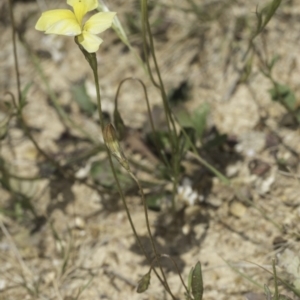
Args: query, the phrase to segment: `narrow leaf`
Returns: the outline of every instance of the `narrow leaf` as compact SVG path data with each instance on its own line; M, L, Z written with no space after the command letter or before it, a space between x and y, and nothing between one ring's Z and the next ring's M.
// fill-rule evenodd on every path
M195 267L193 271L192 280L192 285L191 283L192 290L192 294L194 298L194 300L202 300L203 292L203 283L201 266L200 262L198 262Z
M21 94L20 105L20 109L21 109L26 105L26 101L27 95L29 90L32 85L32 82L29 83L28 82L22 91Z
M142 277L140 281L138 283L137 289L137 293L141 293L145 292L148 288L150 284L150 282L151 268L150 271Z
M266 296L266 300L271 300L272 298L272 297L269 287L266 285L264 285L265 294Z
M277 101L279 102L289 110L291 111L295 111L296 107L296 99L295 95L291 89L288 86L276 83L274 87L275 88L270 89L269 92L273 101Z
M74 85L71 90L73 95L74 99L82 110L87 113L87 114L92 115L96 108L96 106L91 100L88 94L87 93L84 82L81 82L81 83Z
M210 111L209 105L206 103L205 103L197 109L192 116L192 123L197 133L197 135L201 140L206 126L207 120L208 115Z
M119 135L119 140L122 140L125 136L126 131L126 127L120 114L117 108L117 105L115 105L114 114L114 123L117 131Z
M190 294L191 291L192 277L193 275L194 267L192 267L189 273L188 280L188 290Z
M266 12L267 10L266 14L266 18L265 16L264 22L262 26L263 29L268 23L271 19L272 17L275 13L277 9L281 3L281 0L273 0L268 6Z

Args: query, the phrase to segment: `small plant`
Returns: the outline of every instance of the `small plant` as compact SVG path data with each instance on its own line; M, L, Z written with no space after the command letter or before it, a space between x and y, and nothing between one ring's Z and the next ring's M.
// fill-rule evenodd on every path
M154 273L170 299L203 300L204 284L201 264L199 260L191 270L185 284L175 260L167 254L161 253L157 245L156 235L152 232L148 214L149 207L159 210L159 205L145 194L145 184L136 173L131 158L122 148L121 140L131 133L126 126L119 110L120 92L122 85L131 81L137 81L143 91L151 129L147 134L147 138L154 150L158 164L156 175L170 186L168 190L172 205L168 213L175 220L183 207L177 207L176 199L179 185L183 177L181 162L189 155L199 163L221 182L230 185L231 181L199 154L224 145L228 138L227 134L217 132L211 140L205 140L208 115L213 108L209 103L200 104L197 109L190 113L184 111L176 112L172 105L188 98L189 84L185 80L177 90L167 91L156 53L151 23L149 19L150 6L147 0L140 0L141 10L139 14L140 25L134 20L130 20L133 32L141 35L143 58L134 49L116 13L110 11L103 1L91 0L67 0L67 4L73 9L57 9L44 12L37 21L35 28L47 34L72 36L82 55L78 60L84 57L93 75L97 104L90 99L84 81L78 81L71 89L72 95L81 112L91 120L97 112L104 143L102 143L74 122L68 114L59 105L55 93L45 84L51 102L54 106L66 129L64 134L70 134L71 129L78 130L88 141L89 150L83 157L61 161L40 146L35 137L24 116L30 84L21 89L15 38L16 30L13 23L15 61L18 89L18 96L8 93L12 101L8 103L9 117L0 124L0 138L5 138L9 120L15 118L28 139L32 142L38 153L46 162L50 173L45 176L81 183L101 193L107 192L114 195L118 191L129 222L136 240L149 265L149 269L141 278L137 284L137 293L147 292ZM110 27L114 29L120 39L135 56L149 78L154 88L158 91L163 109L165 127L161 128L154 121L146 85L142 80L135 78L125 78L119 84L114 101L113 122L104 116L100 91L101 79L98 74L99 61L96 53L103 41L98 35ZM243 60L244 64L236 84L245 84L250 78L255 51L255 39L262 33L280 5L281 0L274 0L262 9L256 11L257 25L250 37ZM300 114L295 95L289 86L275 81L271 72L277 60L273 59L269 62L263 61L261 70L274 86L269 90L272 100L281 103L299 124ZM29 211L37 218L39 217L30 197L14 189L12 182L25 179L16 175L0 157L1 186L16 197L15 214L20 220L25 211ZM137 231L125 197L128 186L133 187L138 191L143 207L144 220L150 242L151 250L147 249ZM59 234L51 222L52 235L60 248L63 262L60 269L60 276L64 277L71 262L72 238L68 249L63 244ZM172 289L162 263L163 259L170 260L183 288L182 295L177 295ZM106 153L103 160L89 160L89 168L83 176L72 167L75 160L82 164L100 150ZM195 13L199 20L210 19L218 15L219 11L209 16L196 1L188 0L189 12ZM286 283L277 276L274 263L273 266L275 289L273 296L268 286L265 287L266 300L281 300L290 298L279 294L277 281ZM79 299L80 295L89 285L92 280L92 275L86 284L81 287L73 299ZM257 209L265 219L270 220L267 214ZM40 68L33 53L32 58L37 68ZM44 80L46 75L40 69L40 76ZM300 291L290 288L298 297ZM256 206L246 199L248 206ZM33 296L39 297L38 288ZM101 11L93 14L96 9ZM12 0L10 6L12 13ZM31 178L33 182L37 178ZM150 7L155 8L153 3Z

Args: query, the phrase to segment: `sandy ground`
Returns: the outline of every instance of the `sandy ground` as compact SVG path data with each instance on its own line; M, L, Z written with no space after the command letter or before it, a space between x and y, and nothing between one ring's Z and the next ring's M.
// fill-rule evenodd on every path
M187 100L173 109L192 113L206 102L210 108L206 135L208 140L216 132L227 135L227 143L208 151L201 150L201 155L231 179L231 187L226 186L190 157L186 157L177 198L179 210L174 218L168 209L149 212L151 224L160 252L173 256L186 282L191 267L201 260L204 280L204 299L246 299L250 300L263 299L263 283L273 287L271 271L272 258L276 260L279 275L300 290L299 223L300 210L299 169L300 141L299 128L280 103L272 101L269 91L273 84L261 72L261 58L271 60L275 55L279 57L273 71L274 79L290 88L294 93L299 107L300 57L300 1L284 1L265 31L254 41L257 54L253 56L252 71L247 81L232 88L237 81L251 31L255 26L255 9L267 1L199 1L199 14L195 14L188 1L164 0L151 2L150 20L154 35L158 61L168 94L179 90L185 83L188 87ZM80 182L62 178L39 153L14 116L7 124L7 134L1 140L1 179L5 178L5 170L17 176L8 176L10 188L0 187L0 262L0 300L29 299L140 299L169 299L153 273L150 288L143 294L136 294L137 282L149 267L138 247L128 222L124 208L114 187L111 193L107 192L106 186L114 186L111 176L88 176L96 162L108 170L106 155L103 151L81 157L102 141L96 112L89 114L83 111L74 99L77 86L83 87L95 104L96 100L92 73L72 38L60 36L47 36L35 30L34 26L42 10L67 6L60 1L14 1L14 16L21 38L17 40L18 57L22 90L29 84L24 117L34 137L42 149L81 178L98 186L98 191ZM134 162L135 172L144 182L146 195L160 194L162 204L168 203L170 183L158 176L159 162L144 141L148 125L143 92L137 82L127 82L122 88L119 100L119 109L126 124L130 129L130 137L124 145L125 153ZM116 90L121 80L127 77L136 77L144 81L147 87L151 104L157 112L158 127L162 104L160 96L136 58L110 29L100 36L105 40L97 54L103 110L112 118ZM0 117L3 125L10 112L5 103L11 101L8 91L17 96L11 26L6 0L0 3L0 86L1 90ZM137 54L142 54L142 43L140 31L139 1L107 1L110 10L116 11ZM151 250L142 205L135 184L120 170L126 191L126 199L139 235L147 249ZM171 289L178 299L184 299L184 290L172 264L163 262ZM294 299L298 299L281 286L282 292ZM56 104L68 118L61 117L57 111Z

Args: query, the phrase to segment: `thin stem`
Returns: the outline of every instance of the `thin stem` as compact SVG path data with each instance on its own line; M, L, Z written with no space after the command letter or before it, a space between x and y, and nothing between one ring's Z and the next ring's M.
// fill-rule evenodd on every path
M127 205L124 194L117 176L113 163L111 154L108 148L106 147L109 160L113 175L116 182L119 193L126 211L127 217L129 221L134 234L140 247L142 251L149 263L152 263L147 253L138 236ZM97 68L97 61L95 53L90 54L80 47L81 50L85 56L91 67L93 72L95 84L96 86L98 114L99 114L100 125L103 133L104 128L104 124L102 112L100 90L98 73ZM169 288L163 272L162 272L164 280L160 277L156 270L154 269L155 274L166 289L173 299L176 299L172 294Z
M276 260L272 259L272 265L273 271L275 290L275 294L274 296L275 300L279 300L278 284L277 279L277 274L276 270L275 261Z
M175 211L175 194L177 189L177 185L179 181L179 172L177 172L180 161L177 157L179 150L179 142L176 130L175 122L171 111L169 105L164 85L158 64L156 57L153 39L149 21L147 0L142 0L142 20L143 38L144 50L146 58L148 68L151 75L151 71L148 60L149 60L147 51L145 51L146 47L146 31L147 31L149 38L151 54L154 62L155 68L159 81L159 88L161 92L161 97L162 97L165 114L166 121L167 123L170 141L172 148L173 170L174 174L173 191L172 202L173 214ZM172 129L170 128L172 124Z
M197 149L191 140L185 129L182 127L181 126L181 130L187 141L189 145L192 149L192 151L188 151L189 155L190 154L196 159L203 165L219 178L222 182L228 185L230 184L230 180L210 164L207 162L202 158L200 156L198 153ZM180 124L179 121L178 124ZM176 118L175 115L174 117Z
M16 38L15 39L16 33L15 24L12 5L12 1L9 0L9 7L12 25L13 37L13 47L14 59L15 69L17 80L17 87L18 99L17 101L12 93L6 92L11 96L12 102L17 112L16 114L26 135L31 141L39 152L41 154L53 164L62 175L65 178L74 180L84 184L89 187L101 193L103 191L93 185L88 183L83 180L78 179L71 174L67 175L61 166L40 147L32 135L23 117L22 113L22 109L19 104L20 104L22 100L22 96L20 82L20 76L19 71L17 51Z
M16 32L14 16L13 11L13 7L12 0L9 0L9 8L10 16L12 24L11 29L12 27L12 33L13 49L14 63L16 75L17 85L18 100L20 104L21 98L21 89L20 78L19 69L17 52L16 37Z
M151 261L140 239L138 235L131 217L129 209L122 189L113 164L112 159L112 158L110 151L108 155L112 171L113 171L113 175L115 179L117 186L117 188L121 197L129 222L135 237L140 247L148 262L150 263ZM163 285L165 286L163 279L161 279L161 278L155 269L153 269L156 275Z
M145 14L148 34L149 36L150 46L151 52L155 66L156 71L159 79L161 89L162 97L168 116L171 122L174 135L175 139L175 146L178 146L178 139L176 133L176 128L174 120L169 106L167 97L163 81L161 75L160 71L156 57L153 39L149 21L148 14L147 0L145 0L146 2L146 7Z
M159 258L166 258L170 260L171 260L171 261L175 267L178 274L180 278L180 280L185 289L188 295L189 293L188 289L182 277L181 273L177 264L174 259L170 256L166 254L159 254ZM153 269L154 262L155 262L157 258L154 258L151 263L150 271L149 272Z
M170 256L166 254L160 254L161 257L170 259L175 267L177 272L184 287L187 293L189 293L188 289L183 279L180 271L177 264L174 259Z
M173 155L175 155L173 159L174 167L173 165L174 178L173 182L172 199L172 212L174 213L176 212L176 208L175 199L177 192L177 188L179 181L179 162L178 157L179 151L178 151Z
M149 118L151 129L154 135L154 137L155 145L159 154L159 155L167 167L168 166L170 169L170 165L168 161L164 152L160 150L159 142L157 132L155 128L153 119L151 111L150 104L146 87L142 80L141 80L137 78L129 77L122 80L119 85L117 91L115 98L115 110L118 110L118 100L120 91L123 84L128 80L134 80L140 83L142 86L144 92L146 104L147 104L147 110Z
M170 124L170 120L171 118L166 95L163 83L158 66L154 49L153 40L150 28L148 19L147 0L142 0L142 22L143 42L145 58L150 76L151 79L154 85L160 89L162 96L165 114L168 129L172 143L174 143L173 139L173 135ZM151 53L154 61L156 71L158 76L159 82L159 84L156 83L153 77L150 66L149 62L149 58L147 48L147 44L146 31L148 31L148 33L150 44ZM175 126L173 126L173 129L176 133L175 129Z
M51 101L57 113L60 120L65 127L68 128L68 124L74 128L79 132L90 140L93 144L97 144L96 140L83 128L79 125L64 111L59 103L58 99L50 85L41 65L40 61L37 56L33 53L24 36L20 35L19 36L20 42L21 42L28 54L35 68L39 75L39 76L44 84Z
M93 69L94 78L96 87L97 99L97 103L99 119L100 124L102 132L103 132L104 128L104 122L102 113L101 98L100 93L100 89L98 75L97 69Z
M151 230L149 220L147 205L144 193L139 181L137 177L130 171L127 171L136 183L137 184L140 191L143 204L146 223L147 228L151 243L153 250L155 254L155 258L156 258L163 277L164 278L165 286L168 292L169 292L173 299L176 299L174 295L172 293L168 284L167 279L161 265L159 258L161 256L157 251L157 249L154 240Z

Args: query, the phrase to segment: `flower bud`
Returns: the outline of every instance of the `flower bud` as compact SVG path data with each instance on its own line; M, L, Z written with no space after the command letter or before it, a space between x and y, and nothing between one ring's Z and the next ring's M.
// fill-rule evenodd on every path
M128 161L123 153L118 140L117 137L116 131L114 127L110 122L109 124L108 124L104 127L103 134L104 141L107 147L111 153L128 172L130 169L128 162Z

